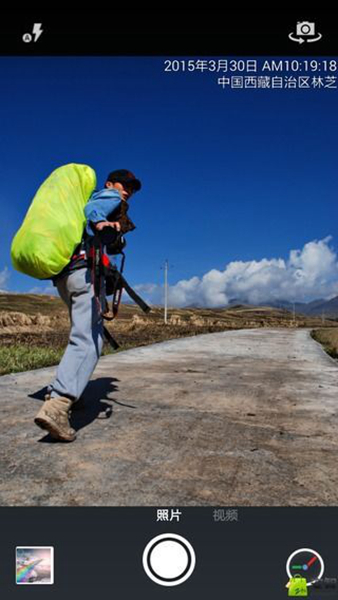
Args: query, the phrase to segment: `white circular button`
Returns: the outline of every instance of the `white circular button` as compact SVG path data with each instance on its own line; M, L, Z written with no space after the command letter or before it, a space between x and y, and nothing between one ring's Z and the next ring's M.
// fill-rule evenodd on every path
M167 586L173 586L181 584L189 578L195 567L196 559L194 550L190 543L180 535L172 533L166 533L155 537L148 543L143 552L143 567L149 578L160 585Z

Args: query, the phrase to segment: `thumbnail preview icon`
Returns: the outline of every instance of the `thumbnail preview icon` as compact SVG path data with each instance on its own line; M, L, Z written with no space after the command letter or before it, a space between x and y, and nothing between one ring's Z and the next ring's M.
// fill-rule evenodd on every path
M54 584L54 547L48 547L34 546L28 547L18 546L16 549L16 584L21 585L44 584Z

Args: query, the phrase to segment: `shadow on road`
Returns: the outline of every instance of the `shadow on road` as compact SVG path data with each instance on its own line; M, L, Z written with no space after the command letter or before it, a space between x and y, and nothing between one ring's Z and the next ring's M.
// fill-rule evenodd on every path
M111 417L113 413L113 407L115 403L125 407L135 409L135 406L117 400L109 395L118 393L119 389L115 382L119 382L119 379L110 377L103 377L89 382L80 399L75 404L71 414L71 425L77 431L84 428L97 419L107 419ZM29 395L29 397L43 401L46 393L48 392L48 387L45 387ZM43 443L53 443L57 442L49 434L37 441Z

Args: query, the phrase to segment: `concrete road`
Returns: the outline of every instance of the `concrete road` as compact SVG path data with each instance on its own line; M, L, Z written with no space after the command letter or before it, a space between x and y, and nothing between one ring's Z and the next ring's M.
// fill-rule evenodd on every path
M73 424L78 431L78 439L70 444L56 443L33 423L46 385L54 378L55 367L1 377L1 462L0 505L149 505L161 507L173 506L300 505L338 505L338 366L311 337L308 330L254 329L217 333L170 341L101 358L93 377L85 392L86 408L72 412Z

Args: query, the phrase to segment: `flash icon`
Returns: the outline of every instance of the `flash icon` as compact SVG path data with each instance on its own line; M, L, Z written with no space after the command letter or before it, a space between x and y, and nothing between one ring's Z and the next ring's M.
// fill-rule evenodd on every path
M43 31L42 27L42 23L34 23L33 28L31 33L28 32L24 34L22 38L25 43L35 42L38 40L41 35Z

